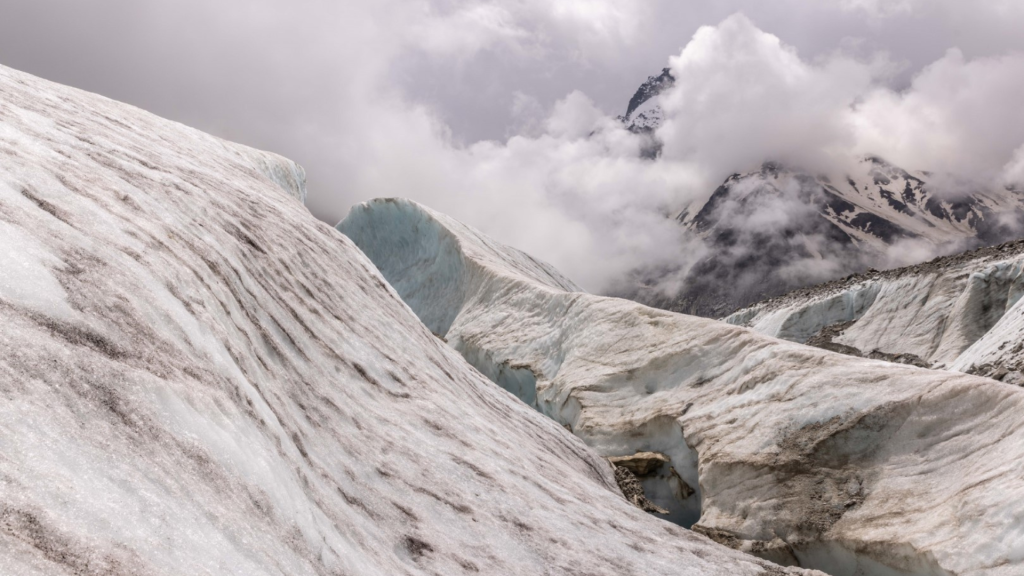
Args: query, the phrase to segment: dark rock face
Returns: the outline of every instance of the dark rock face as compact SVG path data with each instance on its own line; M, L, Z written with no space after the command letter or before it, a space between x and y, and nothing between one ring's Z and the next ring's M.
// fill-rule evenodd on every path
M971 374L982 376L1006 383L1024 387L1024 360L1016 360L1018 361L1006 364L999 364L985 363L978 365L971 366L967 372ZM1020 343L1015 348L1015 352L1019 354L1024 352L1024 343Z
M736 308L763 298L784 293L806 282L801 276L792 274L791 269L822 258L850 263L854 270L863 267L860 251L851 237L851 232L840 227L822 214L852 212L855 207L810 177L798 177L784 183L780 181L780 166L767 162L755 177L733 174L722 184L690 221L680 223L702 238L710 253L690 269L682 290L669 296L649 287L655 287L666 271L648 270L638 273L639 288L619 294L653 306L680 312L712 317L726 315ZM769 223L762 222L766 214L774 214Z
M630 99L624 118L630 118L633 113L639 107L653 97L674 85L675 80L669 68L664 68L660 74L656 76L650 76L638 89Z
M659 106L648 106L643 110L639 110L652 99L674 85L675 80L669 69L665 67L659 75L650 77L641 85L630 99L626 113L618 118L630 131L643 137L644 143L640 152L641 157L651 160L655 160L660 156L663 144L654 133L661 124L662 120L662 112Z
M898 278L909 275L942 274L956 267L975 261L987 260L992 261L1012 258L1024 253L1024 240L1018 240L992 246L986 246L946 256L935 258L929 261L905 267L882 271L871 269L835 280L795 290L784 295L767 299L759 304L777 306L793 303L797 299L803 300L819 297L839 291L849 289L859 284L872 281Z
M625 498L634 505L647 512L662 514L667 514L669 511L659 507L645 497L642 485L634 473L624 466L615 466L615 478Z

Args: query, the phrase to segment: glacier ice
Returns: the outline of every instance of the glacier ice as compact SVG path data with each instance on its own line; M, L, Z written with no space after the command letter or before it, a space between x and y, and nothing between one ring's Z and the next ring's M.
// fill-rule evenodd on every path
M724 319L730 323L749 327L768 335L803 343L829 325L852 321L833 342L867 352L874 350L890 354L913 354L935 367L998 376L1005 381L1024 385L1024 323L1021 319L1024 314L1024 242L1019 241L932 261L921 265L883 272L877 272L798 291L741 310Z
M974 376L851 357L781 340L730 324L652 309L629 301L586 294L523 253L496 243L443 215L406 200L381 199L355 206L337 227L357 243L425 324L486 374L494 375L496 365L527 369L535 376L536 408L567 428L608 458L648 451L667 454L677 475L695 490L687 497L674 497L664 484L645 487L652 502L672 511L673 519L730 546L781 562L820 568L841 576L1008 576L1024 573L1024 390ZM817 308L804 324L865 315L887 295L866 286Z
M27 575L285 574L289 575L508 574L681 574L693 576L755 576L780 574L776 567L644 514L618 494L610 466L573 436L485 379L422 325L351 241L312 217L302 205L302 170L289 161L226 142L118 103L0 67L0 420L0 574ZM544 277L542 265L525 260L522 274ZM570 286L549 271L551 290Z

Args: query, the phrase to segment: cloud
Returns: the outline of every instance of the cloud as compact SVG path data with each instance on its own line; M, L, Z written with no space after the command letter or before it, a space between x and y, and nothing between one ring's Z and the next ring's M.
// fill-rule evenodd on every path
M665 143L664 159L691 161L716 176L747 169L768 159L822 170L865 155L878 155L902 167L950 174L979 186L998 186L1017 165L1012 161L1024 138L1024 52L970 59L954 48L916 74L906 89L894 90L885 83L898 68L882 53L863 59L836 52L809 62L771 33L764 32L739 13L714 26L701 27L679 55L668 60L677 84L659 97L667 119L658 133Z
M553 112L546 122L547 133L556 137L573 139L584 138L599 128L600 123L607 123L607 116L599 110L587 96L578 91L574 91L556 104Z
M1004 184L1008 186L1013 186L1020 190L1024 191L1024 144L1016 149L1011 160L1004 166L1003 171Z
M915 3L914 0L840 0L839 5L846 10L861 10L874 17L883 17L909 13L912 11Z
M631 39L640 31L640 17L649 2L632 2L628 4L606 0L544 0L541 10L545 11L549 9L557 22L579 29L586 35L599 35L598 41L606 41L608 37L617 37L619 41Z
M676 163L654 163L639 158L642 139L596 109L587 97L576 91L557 103L542 124L543 132L535 137L515 136L504 142L486 141L463 147L452 145L443 126L425 110L398 106L379 116L383 120L375 122L373 135L350 161L358 178L351 185L372 194L410 197L463 220L502 240L548 259L586 287L600 291L610 280L623 277L640 263L680 262L680 249L686 244L682 229L669 217L681 191L696 186L692 171Z
M1024 56L1015 54L969 59L954 48L915 75L906 90L895 90L886 84L897 68L884 53L857 58L838 51L810 61L739 13L714 26L701 27L679 55L668 61L676 84L659 96L666 120L657 134L664 142L662 163L681 163L695 167L706 181L721 181L728 173L752 170L768 159L814 173L840 175L853 172L859 159L876 154L908 169L931 170L930 191L951 200L1020 181L1024 173L1024 112L1017 103L1024 101ZM760 289L781 290L819 281L869 266L886 267L906 265L969 247L963 239L935 243L907 237L880 251L855 247L813 217L813 193L795 179L767 177L733 184L730 198L718 204L714 214L717 230L709 239L716 264L703 263L697 274L719 276L721 288L700 286L703 291L717 289L731 293L737 305L757 296ZM1019 229L1012 213L1002 225Z
M674 88L660 96L667 120L657 135L665 141L664 158L671 160L683 159L695 162L717 175L745 169L769 159L794 163L821 163L828 154L841 153L852 146L854 137L848 118L851 104L889 70L888 63L883 58L864 63L838 54L816 64L803 61L795 49L782 43L778 37L760 30L745 15L735 14L716 26L701 27L679 55L671 58L669 64L676 81Z
M464 6L448 14L439 15L433 12L428 5L427 12L422 19L411 26L410 33L410 44L435 56L446 57L470 58L483 49L488 49L498 45L513 49L529 38L528 32L516 24L514 16L504 7L494 4L476 4L469 6Z
M1024 143L1016 128L991 136L1015 95L1013 80L999 81L1000 73L1015 74L1016 58L968 59L951 52L916 76L907 90L897 91L884 85L895 67L883 54L855 57L836 50L811 60L740 13L700 29L668 63L678 82L660 97L667 121L657 135L665 142L663 156L655 162L639 158L643 139L629 132L584 91L569 91L549 106L521 92L505 106L518 112L525 128L507 138L462 144L436 108L423 104L390 83L395 62L412 54L424 58L424 38L441 38L463 25L468 34L450 46L441 41L428 45L436 57L460 51L465 63L499 45L516 44L514 54L527 55L545 41L520 30L573 28L572 34L602 34L605 11L548 13L528 2L515 10L483 11L468 3L454 3L444 12L430 11L431 18L390 21L383 45L365 61L354 65L339 113L339 143L320 152L336 157L334 185L356 200L388 195L409 197L454 216L493 236L550 261L587 289L602 292L637 270L661 270L660 288L667 292L678 289L689 270L708 249L701 241L687 236L672 217L688 204L699 205L729 173L750 169L768 158L812 167L833 167L869 151L916 168L955 166L975 178L1011 163L1012 152ZM850 252L832 247L824 231L800 233L789 241L804 256L785 264L779 273L787 279L821 280L849 266ZM734 226L747 230L755 244L762 229L781 225L807 207L796 190L785 190L752 213L735 216ZM764 277L751 268L742 281L755 287ZM729 256L739 263L752 254L735 247ZM975 99L960 85L966 81L984 92ZM941 142L933 134L953 135ZM362 17L378 20L377 12Z
M900 165L936 171L944 171L976 179L994 185L1017 148L1024 143L1024 109L1019 104L1024 101L1024 53L968 60L958 49L951 49L940 59L928 66L916 76L907 90L898 92L883 88L876 89L857 104L852 118L858 139L857 150L881 155Z
M826 165L869 150L911 168L956 169L973 178L1019 180L1024 169L1020 100L1021 11L1007 3L910 2L911 7L872 17L884 4L862 0L842 6L809 0L787 0L786 6L750 0L684 4L668 0L484 0L384 0L369 2L241 0L164 2L40 0L7 7L0 28L0 53L9 65L118 98L231 139L286 154L305 165L310 179L309 208L322 219L336 222L353 203L379 196L404 196L419 200L554 263L590 289L600 290L635 267L671 269L677 281L705 248L688 242L670 216L705 199L726 175L770 159ZM664 155L657 162L638 158L643 141L614 122L638 84L668 64L680 82L662 97L666 115Z

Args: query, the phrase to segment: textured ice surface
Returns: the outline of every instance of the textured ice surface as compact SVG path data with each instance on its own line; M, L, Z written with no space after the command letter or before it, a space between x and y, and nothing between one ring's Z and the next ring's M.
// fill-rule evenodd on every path
M742 310L726 318L726 322L750 327L765 334L802 343L825 327L835 323L853 321L834 342L868 352L875 349L892 354L907 353L916 355L937 367L976 372L980 366L992 366L985 373L994 373L1000 367L1023 369L1024 317L1024 242L1015 242L899 270L871 273L869 277L837 282L789 294Z
M982 378L856 358L780 340L734 325L651 309L629 301L592 296L552 282L552 272L513 250L488 242L445 217L405 200L377 200L355 207L338 227L360 245L426 324L487 373L496 364L529 370L536 376L536 406L607 457L649 450L669 455L677 475L697 492L681 502L649 485L648 496L682 523L699 513L696 529L726 544L777 560L822 568L841 576L935 575L1008 576L1024 572L1024 390ZM866 293L836 302L834 316L854 315L871 300ZM422 291L452 288L430 298Z
M617 491L609 466L569 433L485 379L421 324L358 249L345 237L314 219L298 201L303 195L302 170L288 160L228 143L112 101L0 67L0 575L272 574L293 575L504 574L674 574L720 576L776 574L771 566L634 509ZM523 276L541 274L539 264L523 260ZM569 286L551 271L552 288Z

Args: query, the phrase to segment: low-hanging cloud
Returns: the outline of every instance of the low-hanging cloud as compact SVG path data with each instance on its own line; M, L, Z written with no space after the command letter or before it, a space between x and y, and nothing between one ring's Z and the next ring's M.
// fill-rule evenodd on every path
M605 115L584 95L575 91L559 102L544 121L542 133L533 137L515 136L504 142L484 141L463 148L446 141L443 127L425 113L394 111L361 153L372 158L359 160L375 167L356 185L385 194L411 197L470 223L503 240L554 262L578 281L591 288L601 288L607 280L622 276L638 264L638 255L643 255L641 263L678 262L685 239L682 229L672 220L673 210L684 191L703 187L692 170L681 163L653 162L641 158L640 151L644 141L613 118ZM396 142L387 131L400 131L405 135Z
M884 84L899 67L881 52L868 59L856 59L839 52L809 63L792 49L739 14L715 26L701 28L680 55L669 60L677 80L675 88L661 96L667 119L659 134L666 143L665 158L694 160L710 170L738 170L767 158L815 166L873 154L906 168L951 173L993 185L1010 176L1005 169L1024 140L1024 61L1024 52L970 60L955 48L917 74L907 89L897 92Z
M815 167L839 168L865 154L876 154L906 168L951 172L986 186L1024 183L1024 83L1018 10L998 0L973 3L970 12L952 0L887 2L790 0L785 11L751 0L685 5L668 0L381 1L369 3L298 0L287 5L269 0L164 3L100 0L87 6L67 0L41 0L6 9L0 41L4 62L131 102L233 139L284 153L306 165L310 176L309 206L319 217L336 222L352 203L380 196L406 196L448 213L500 239L552 262L587 288L600 291L638 267L671 270L677 283L705 247L685 236L672 216L702 203L726 176L772 159ZM654 161L639 157L645 139L628 131L615 119L640 81L668 65L678 82L660 97L665 113L663 156Z
M882 155L902 165L971 177L994 184L1001 176L1011 176L1002 172L1024 140L1024 107L1019 106L1024 98L1024 53L1014 53L1001 56L969 60L955 47L915 76L909 89L901 92L878 88L866 95L854 108L853 120L858 150Z
M811 164L821 163L830 156L843 156L855 143L849 119L851 105L892 67L883 57L865 63L839 54L815 63L804 62L794 48L785 45L775 36L759 29L745 16L737 14L714 26L701 27L679 55L669 58L670 69L677 80L673 88L660 96L666 119L658 135L665 143L664 158L669 161L689 160L718 175L745 169L767 160Z
M763 160L776 160L814 170L841 170L868 154L879 155L907 168L953 173L973 186L999 186L1019 178L1024 119L1016 102L1024 101L1024 56L1013 54L972 60L953 50L922 70L902 92L884 84L900 69L883 53L856 58L840 51L810 61L739 13L714 26L702 27L669 63L676 85L659 96L666 118L657 135L664 143L663 156L654 162L638 157L643 138L631 133L579 91L557 102L537 133L460 147L445 140L444 127L425 116L425 126L435 122L414 147L397 151L390 136L381 137L382 150L368 165L391 165L397 193L419 199L555 263L590 289L603 289L635 268L676 269L681 276L703 251L698 242L684 236L672 216L688 205L699 205L729 173L756 168ZM820 245L806 247L815 259L789 264L810 279L823 279L844 269L821 255L827 251ZM903 240L892 257L876 262L884 266L936 254L939 248ZM793 198L780 193L776 209L781 215L790 211ZM377 171L365 187L387 187L388 176ZM412 122L401 121L393 129L407 131ZM767 205L756 216L764 219L774 208ZM416 182L410 189L400 190L402 182Z

